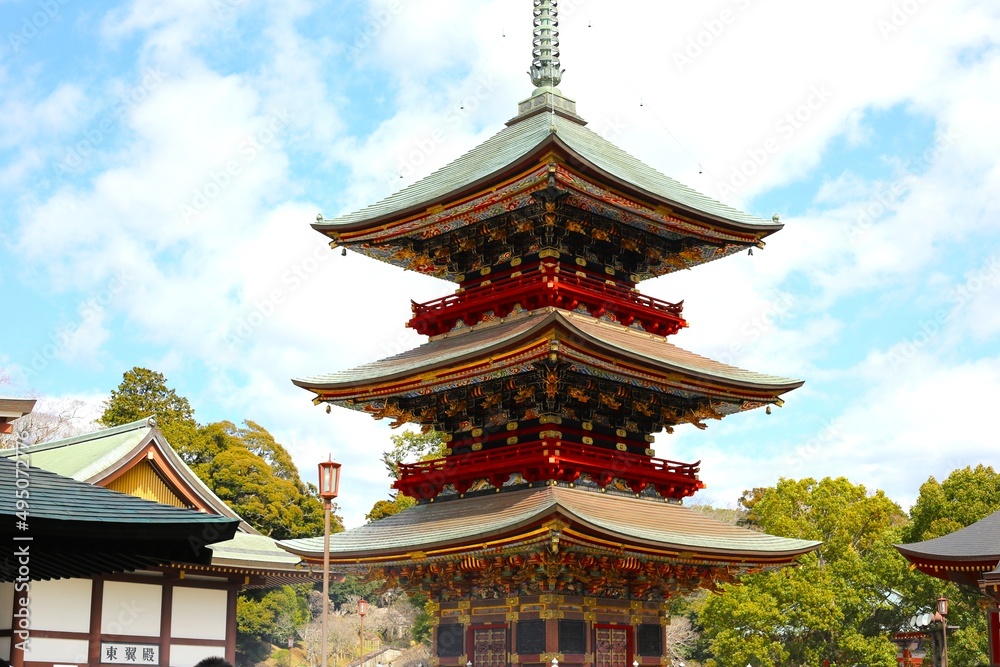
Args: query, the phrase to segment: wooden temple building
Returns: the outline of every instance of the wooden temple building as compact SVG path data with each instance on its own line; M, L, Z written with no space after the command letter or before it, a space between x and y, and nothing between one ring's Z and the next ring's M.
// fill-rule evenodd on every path
M742 572L787 564L817 546L815 542L780 538L724 524L683 506L682 500L703 488L698 465L654 457L654 434L776 404L802 382L738 369L675 347L666 339L686 325L681 305L640 294L636 283L756 248L781 227L716 202L655 171L588 129L572 101L557 89L561 77L555 0L534 0L533 92L501 132L442 169L372 206L334 220L319 218L313 227L336 245L400 267L457 283L455 294L414 306L409 326L431 339L413 350L350 370L294 382L315 394L315 400L443 433L448 453L440 460L402 465L394 488L420 502L403 513L330 537L330 562L336 572L356 572L428 598L434 625L434 665L488 667L552 662L594 667L665 664L669 598L699 588L713 588ZM318 564L323 560L323 538L282 542L288 550Z
M896 549L917 569L926 574L979 591L984 597L984 606L988 621L989 656L991 667L1000 667L1000 511L953 533L936 538L912 544L896 545Z
M18 614L17 582L5 576L0 584L0 657L8 657L14 667L120 664L190 667L205 657L220 656L235 664L237 594L241 589L316 581L317 575L305 564L249 525L206 486L172 448L152 418L76 437L0 451L0 483L6 469L17 461L31 471L30 502L33 530L52 525L49 533L34 539L30 585L31 641L21 650L2 652ZM73 493L51 493L45 509L53 522L42 524L35 483L56 478ZM153 552L143 542L162 533L176 541ZM171 522L181 524L170 533Z

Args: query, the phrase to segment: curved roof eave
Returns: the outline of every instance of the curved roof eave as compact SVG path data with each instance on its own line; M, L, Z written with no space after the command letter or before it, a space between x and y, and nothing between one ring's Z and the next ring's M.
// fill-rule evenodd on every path
M624 191L632 193L654 206L661 205L683 212L696 219L734 231L771 234L783 228L784 224L764 220L729 207L698 192L653 169L588 129L557 116L556 130L549 129L534 143L529 142L524 149L467 183L449 183L447 176L466 162L477 163L478 152L489 153L488 147L510 129L502 131L479 146L417 182L363 209L329 220L312 224L312 228L322 233L364 230L425 212L428 208L468 197L505 179L510 173L535 163L540 155L554 147L565 153L568 162L577 161ZM393 209L389 203L394 198L406 199L404 194L436 180L443 180L440 189ZM720 211L716 213L683 201L678 196L701 200ZM649 186L656 180L661 188L676 190L674 198L633 181L643 181ZM363 217L365 210L391 207L370 217ZM742 221L720 214L728 211L746 220ZM641 176L634 178L622 173L630 170ZM528 129L528 135L539 131Z
M684 534L680 526L693 510L684 507L603 494L596 497L605 512L615 516L632 514L625 507L608 508L608 503L627 505L633 510L654 511L664 523L674 521L672 532L661 526L660 533L669 539L654 538L655 527L642 535L624 525L614 526L611 518L601 518L581 507L593 492L555 487L509 492L498 515L483 517L480 505L494 505L498 497L490 496L416 506L378 522L331 536L331 554L338 562L362 559L376 559L383 562L418 551L427 552L459 550L467 546L480 545L486 540L516 539L520 532L546 522L554 515L559 515L569 523L624 545L693 554L711 559L745 561L758 558L762 561L789 560L815 549L821 542L777 537L729 526L708 517L699 516L697 523L702 530ZM317 538L279 542L279 546L303 558L322 558L323 539ZM449 535L455 524L476 517L483 519L478 523L468 524L459 533ZM389 543L380 545L379 533L389 536ZM346 548L339 550L338 540L347 542ZM519 502L529 506L523 510L516 509ZM437 541L425 534L432 529ZM457 508L463 511L449 517Z
M579 318L582 328L573 322L573 314L552 307L528 313L520 323L520 318L512 318L500 324L489 324L480 329L473 327L451 336L451 340L484 332L496 332L496 327L511 326L514 330L508 335L471 347L467 351L450 356L443 356L435 361L414 366L391 364L392 370L384 374L337 382L334 376L293 379L292 383L301 388L316 392L335 387L344 389L367 386L375 381L386 382L405 379L419 372L426 372L440 366L459 363L481 357L502 347L508 347L537 335L539 331L554 325L563 327L569 333L587 340L590 344L608 352L622 355L642 364L655 364L663 371L682 373L705 380L784 393L802 386L805 381L759 374L726 365L684 350L650 334L639 333L620 325L589 322L589 318ZM624 338L635 336L660 341L678 356L688 358L691 362L702 360L708 364L730 372L728 377L697 368L693 363L685 365L661 359L609 343L588 330L597 327L609 327L609 332ZM446 334L403 354L380 361L404 358L439 341L449 339ZM735 373L754 376L738 380ZM535 323L530 322L533 317L539 318Z

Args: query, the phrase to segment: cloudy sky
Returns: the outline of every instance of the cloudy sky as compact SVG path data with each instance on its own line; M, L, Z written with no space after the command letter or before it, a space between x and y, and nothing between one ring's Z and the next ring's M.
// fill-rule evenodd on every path
M379 0L353 2L289 0L142 0L101 3L78 0L0 0L0 287L6 303L0 361L13 383L1 391L99 403L133 365L157 369L194 405L200 421L253 419L271 430L291 452L307 480L329 452L344 464L340 513L353 526L389 486L378 459L393 431L362 414L318 408L289 379L342 369L417 345L423 339L404 327L410 303L446 295L452 285L330 250L308 223L369 204L430 172L497 132L529 93L531 0ZM926 477L977 463L1000 465L993 418L1000 407L1000 4L990 0L843 0L834 4L792 0L564 0L561 5L563 89L594 130L689 186L767 219L777 212L787 227L759 251L642 284L650 295L684 302L691 327L672 339L682 347L754 370L802 378L807 382L769 417L759 411L657 439L657 456L703 463L701 502L732 506L744 489L788 477L844 475L909 505Z

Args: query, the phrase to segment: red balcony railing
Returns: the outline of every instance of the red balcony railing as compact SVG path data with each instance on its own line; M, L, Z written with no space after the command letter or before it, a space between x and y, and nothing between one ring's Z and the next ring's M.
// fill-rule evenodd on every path
M400 464L400 478L392 485L404 494L423 501L435 497L450 483L458 493L465 493L477 481L486 480L494 487L499 488L518 472L530 483L549 480L575 482L585 473L602 488L616 478L623 479L634 493L639 493L651 485L662 497L678 499L690 496L705 486L697 477L700 463L688 464L574 443L544 441L520 445L514 445L411 464Z
M636 290L609 283L590 277L552 271L543 265L541 271L515 277L507 277L488 285L480 286L421 304L412 301L413 318L407 324L423 335L437 335L452 330L460 320L470 327L482 321L485 315L492 311L496 317L507 317L518 304L527 311L550 306L573 311L582 305L594 318L610 313L619 322L629 327L636 321L648 332L664 336L671 335L688 325L682 317L683 303L671 303L641 294Z

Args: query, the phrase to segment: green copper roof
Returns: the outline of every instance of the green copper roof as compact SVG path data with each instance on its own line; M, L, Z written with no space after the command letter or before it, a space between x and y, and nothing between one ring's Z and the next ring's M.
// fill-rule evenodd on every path
M213 563L225 562L231 564L239 564L249 567L259 566L263 562L273 566L279 564L293 566L301 562L300 558L291 554L280 547L276 541L266 536L237 532L232 539L212 545Z
M576 337L585 339L599 346L660 369L743 386L784 391L802 386L802 381L759 373L738 368L689 352L668 342L662 337L613 323L598 321L591 317L549 307L508 318L504 321L487 323L445 334L399 355L335 373L293 381L296 385L308 389L325 389L358 385L404 377L486 354L524 340L555 324Z
M331 536L330 549L332 559L342 559L405 555L410 552L467 545L474 550L481 541L540 525L557 512L577 524L597 531L618 544L658 547L708 556L752 561L754 557L769 558L793 557L814 549L819 542L778 537L745 529L718 521L683 506L564 487L547 487L419 505L379 521ZM323 537L280 542L285 549L309 558L323 558Z
M31 465L81 481L98 484L130 460L138 450L151 442L155 442L158 450L169 464L199 497L221 515L242 520L242 531L258 533L240 517L202 481L167 442L161 431L157 428L155 419L150 417L130 423L82 435L21 448L20 454L30 457ZM0 457L10 457L15 454L14 449L0 450Z
M153 427L148 418L131 423L79 436L35 445L21 449L22 454L30 455L32 466L40 468L81 481L88 481L108 469L145 441L151 433ZM0 457L8 457L13 455L13 450L0 450Z
M702 194L657 171L579 123L555 113L547 112L529 116L512 124L482 144L436 172L379 202L353 213L315 223L314 228L320 231L336 231L340 227L362 227L366 222L410 211L419 211L461 189L498 174L550 142L558 142L581 160L611 177L660 199L749 231L778 231L782 225L747 214Z

